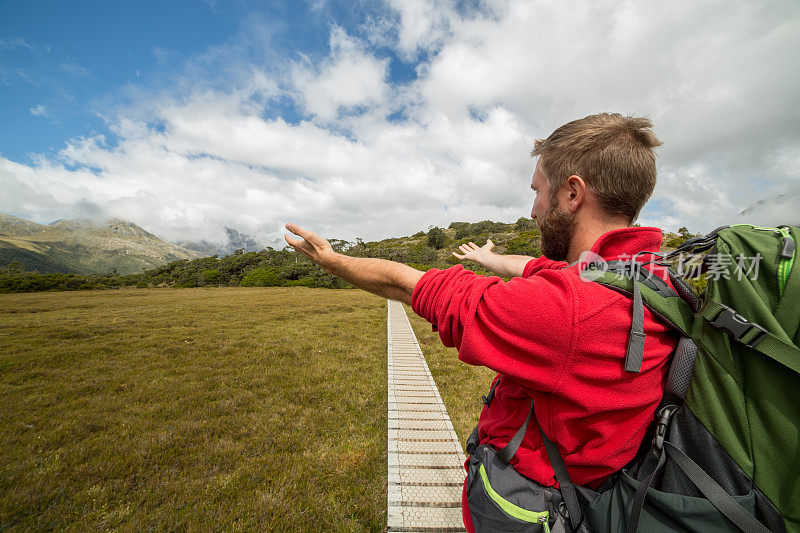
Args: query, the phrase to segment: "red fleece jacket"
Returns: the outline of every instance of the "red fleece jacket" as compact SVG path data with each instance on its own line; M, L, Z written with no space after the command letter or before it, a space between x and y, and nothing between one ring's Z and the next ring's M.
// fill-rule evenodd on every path
M458 348L459 359L469 364L487 366L503 376L489 407L484 407L479 420L479 441L502 449L524 422L533 398L538 421L550 439L557 442L573 482L595 487L634 457L662 396L669 358L678 338L645 308L645 348L641 374L625 373L624 362L631 323L631 299L597 283L585 281L578 275L586 263L572 265L540 257L527 263L522 276L505 282L499 277L480 276L458 265L446 270L431 269L418 282L412 296L412 310L433 324L445 346ZM658 228L625 228L606 233L597 240L591 251L607 260L630 259L636 252L660 250L662 235ZM557 486L537 425L533 419L512 464L518 472L542 484ZM653 271L672 286L663 269ZM464 501L465 519L469 516Z

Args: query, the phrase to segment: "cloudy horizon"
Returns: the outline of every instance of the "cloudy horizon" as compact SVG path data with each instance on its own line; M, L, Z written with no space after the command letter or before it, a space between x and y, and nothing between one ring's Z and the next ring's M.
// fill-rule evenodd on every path
M147 57L115 56L115 68L125 72L109 81L103 69L77 51L63 52L57 33L49 40L6 16L0 34L0 87L8 129L33 132L24 136L8 131L0 140L0 211L43 223L62 218L113 217L128 220L168 240L226 242L225 226L273 244L281 237L283 223L293 221L329 237L373 240L403 235L456 221L511 221L530 216L530 179L535 162L528 157L533 142L569 120L604 111L649 116L663 145L658 151L659 185L638 221L673 231L682 226L705 232L724 223L800 223L800 65L794 56L800 47L800 4L791 1L674 3L509 1L451 2L442 1L330 2L305 2L296 10L236 3L237 10L226 14L224 3L197 3L191 12L174 14L229 28L190 46L148 37L137 44ZM102 43L87 42L84 51Z

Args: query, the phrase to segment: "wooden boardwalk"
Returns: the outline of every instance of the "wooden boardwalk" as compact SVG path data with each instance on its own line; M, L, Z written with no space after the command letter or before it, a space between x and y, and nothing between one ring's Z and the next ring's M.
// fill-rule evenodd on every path
M388 496L387 532L449 532L464 531L461 510L462 485L465 475L463 464L466 458L401 303L389 300L388 305Z

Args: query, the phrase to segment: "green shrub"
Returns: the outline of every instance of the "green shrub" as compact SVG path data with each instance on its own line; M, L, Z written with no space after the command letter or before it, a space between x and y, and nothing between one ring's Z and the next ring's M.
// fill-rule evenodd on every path
M539 246L540 236L538 229L531 231L526 231L511 239L506 244L506 253L513 255L522 255L537 256L541 254Z
M221 278L221 272L216 269L207 269L203 271L202 276L204 283L208 285L214 285L218 284Z
M666 239L664 242L664 246L671 248L676 248L682 244L686 239L680 236L677 236Z
M697 294L700 295L707 289L708 279L706 275L699 276L701 277L686 280L688 284L692 287Z
M283 281L282 277L275 269L263 267L259 267L252 270L246 274L239 284L241 286L279 286L283 285Z
M310 276L304 276L296 280L287 281L286 286L297 286L308 287L312 288L316 287L316 282L314 278Z

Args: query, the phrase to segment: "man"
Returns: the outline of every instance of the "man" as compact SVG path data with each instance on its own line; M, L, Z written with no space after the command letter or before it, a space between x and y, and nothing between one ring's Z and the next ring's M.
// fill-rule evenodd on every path
M661 144L652 133L650 120L605 113L566 123L545 139L536 141L531 155L539 157L530 185L536 194L531 214L540 228L543 257L494 255L489 242L483 249L471 243L458 257L475 260L511 281L477 275L459 265L445 270L433 269L425 273L398 263L376 259L353 258L334 253L325 239L289 223L286 229L303 238L285 237L289 244L328 271L370 292L411 304L414 311L431 322L446 346L456 346L461 361L494 369L499 380L491 404L483 409L479 422L479 441L502 449L523 424L533 398L536 414L511 464L520 473L541 484L551 486L557 483L536 424L558 445L573 482L596 487L634 457L662 395L668 359L677 341L667 327L645 310L644 354L640 373L625 372L624 363L631 321L631 301L625 296L579 277L587 262L579 260L587 251L606 260L629 259L642 252L657 252L663 239L660 229L631 226L654 189L656 176L654 148ZM473 531L464 488L464 524ZM653 257L645 253L637 258L643 262Z

